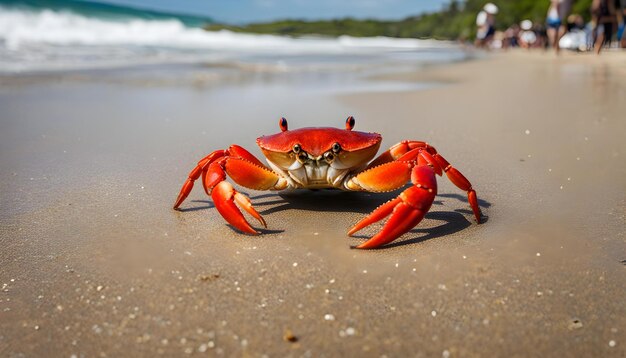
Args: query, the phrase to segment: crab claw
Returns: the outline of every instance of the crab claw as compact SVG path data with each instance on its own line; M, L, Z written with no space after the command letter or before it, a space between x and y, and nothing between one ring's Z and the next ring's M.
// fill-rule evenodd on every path
M423 218L430 208L436 195L436 189L435 174L432 168L425 166L415 168L413 174L416 178L416 185L409 188L404 191L396 198L384 204L379 207L349 230L348 235L351 236L358 231L365 227L381 220L391 214L381 231L365 242L357 246L358 249L371 249L389 243L410 230L418 224Z
M203 174L203 184L205 183L205 179L206 173L205 167L209 165L226 154L226 151L222 150L218 150L213 152L202 159L198 163L196 167L194 167L188 175L188 177L181 189L173 207L173 209L178 209L179 205L180 206L190 193L194 185L195 180L197 180ZM208 193L206 186L204 184L205 190Z
M247 221L239 209L235 204L236 203L261 223L266 228L267 226L265 221L252 205L248 197L236 191L231 184L225 181L221 181L212 191L211 195L217 210L226 220L229 223L236 228L246 233L256 235L261 234L253 228Z

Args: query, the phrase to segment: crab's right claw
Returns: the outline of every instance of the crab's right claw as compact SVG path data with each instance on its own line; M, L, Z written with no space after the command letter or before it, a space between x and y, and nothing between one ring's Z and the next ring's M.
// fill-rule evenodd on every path
M412 174L412 181L417 184L402 192L398 197L380 206L354 226L347 234L351 236L356 232L369 225L379 221L391 214L381 231L362 244L357 246L358 249L372 249L391 242L416 226L424 217L430 208L436 195L436 184L434 171L429 166L415 167Z
M248 197L236 191L231 184L225 181L222 181L214 188L211 194L214 204L219 212L226 220L229 223L236 228L248 234L256 235L261 234L253 228L247 221L239 209L235 204L236 203L240 206L247 212L255 218L266 228L267 226L265 221L252 205Z

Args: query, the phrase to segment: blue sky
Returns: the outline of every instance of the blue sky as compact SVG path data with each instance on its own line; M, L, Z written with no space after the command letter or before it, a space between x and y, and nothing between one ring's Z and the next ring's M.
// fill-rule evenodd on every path
M273 20L287 18L322 19L345 17L348 16L362 18L397 19L427 11L437 11L449 0L98 0L102 2L127 5L145 8L181 12L186 13L207 15L219 21L234 23L241 23Z

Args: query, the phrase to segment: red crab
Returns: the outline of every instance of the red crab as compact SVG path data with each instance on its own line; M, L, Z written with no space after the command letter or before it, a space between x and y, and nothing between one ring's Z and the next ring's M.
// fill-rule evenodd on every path
M232 145L228 149L215 151L199 161L197 165L189 174L174 205L174 209L178 208L192 190L195 181L201 176L205 192L211 195L215 206L221 215L234 227L248 234L260 234L246 220L236 204L240 206L267 228L266 222L252 205L248 197L236 191L226 179L227 173L236 184L255 190L312 189L329 188L352 191L386 192L401 188L410 180L413 185L388 202L381 205L349 230L350 235L392 214L378 233L356 248L371 249L391 242L417 225L428 211L437 193L436 174L441 176L444 172L457 187L468 193L468 200L476 219L480 224L481 215L476 193L469 181L440 155L435 148L422 141L405 140L393 146L372 161L380 146L382 138L380 134L352 131L356 120L351 116L346 119L345 129L323 127L288 130L287 119L279 119L280 133L259 137L257 143L265 156L269 167L261 163L256 157L238 145Z

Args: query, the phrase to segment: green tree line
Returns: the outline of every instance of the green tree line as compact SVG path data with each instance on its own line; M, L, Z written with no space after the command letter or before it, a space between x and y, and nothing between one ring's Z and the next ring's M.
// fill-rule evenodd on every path
M441 11L413 16L395 21L345 18L341 19L313 21L297 20L283 20L264 23L253 23L242 26L237 26L225 24L211 24L204 28L210 31L215 31L225 29L238 32L295 36L311 35L332 36L348 35L358 37L382 36L402 38L431 38L452 40L470 38L475 35L475 20L477 14L488 0L451 0ZM549 4L549 0L490 0L499 7L499 12L496 18L496 27L502 31L512 24L527 19L537 22L544 23ZM572 13L582 14L585 19L589 19L589 10L592 0L575 0L572 9Z

